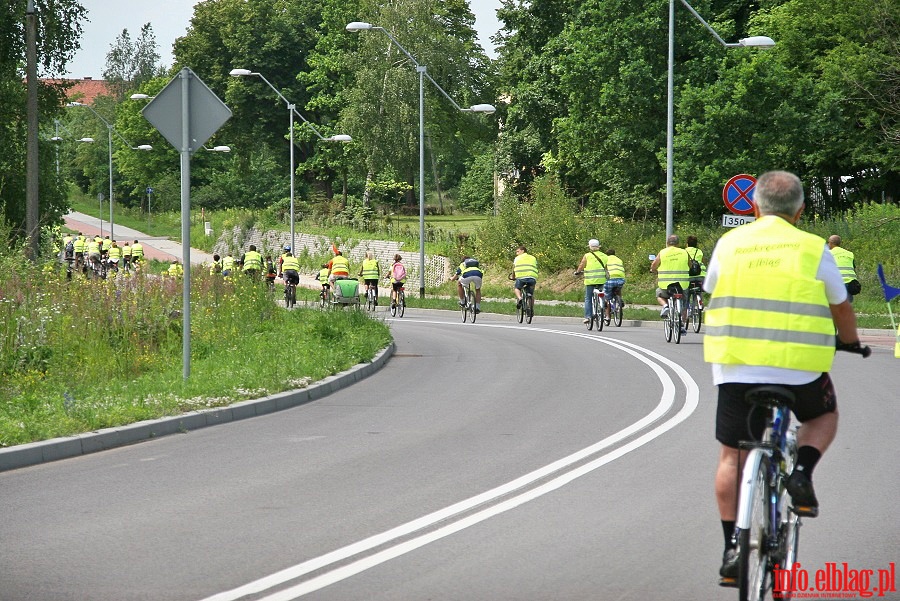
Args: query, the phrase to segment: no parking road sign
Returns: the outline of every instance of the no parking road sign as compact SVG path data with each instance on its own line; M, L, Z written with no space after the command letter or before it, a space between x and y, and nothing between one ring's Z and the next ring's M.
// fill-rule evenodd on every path
M757 181L754 176L745 174L739 174L728 180L723 190L723 200L725 205L733 214L742 215L752 215L754 212L753 195Z

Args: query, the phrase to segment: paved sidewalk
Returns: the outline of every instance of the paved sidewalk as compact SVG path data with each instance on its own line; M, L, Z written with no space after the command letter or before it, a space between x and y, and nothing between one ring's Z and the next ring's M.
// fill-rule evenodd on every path
M120 244L126 241L131 243L135 240L139 240L144 249L146 258L169 262L176 258L181 263L183 256L183 248L181 244L166 237L152 237L142 232L113 223L113 230L115 238ZM76 212L71 212L64 217L66 225L69 229L89 235L99 235L101 231L101 222L98 218ZM190 254L190 264L195 265L212 262L212 254L191 247ZM109 221L103 221L103 236L109 235Z

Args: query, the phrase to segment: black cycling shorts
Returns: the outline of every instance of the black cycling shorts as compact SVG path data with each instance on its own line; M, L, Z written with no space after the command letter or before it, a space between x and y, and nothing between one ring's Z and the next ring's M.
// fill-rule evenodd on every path
M721 444L733 448L739 448L739 441L760 440L770 411L765 407L748 404L744 399L746 391L761 384L725 383L718 386L718 401L716 419L716 438ZM836 396L832 381L828 373L823 373L819 378L807 384L799 385L781 385L793 392L796 398L792 411L800 423L837 410Z
M291 283L295 285L299 284L299 274L296 270L292 270L284 270L283 274L283 278L285 282Z

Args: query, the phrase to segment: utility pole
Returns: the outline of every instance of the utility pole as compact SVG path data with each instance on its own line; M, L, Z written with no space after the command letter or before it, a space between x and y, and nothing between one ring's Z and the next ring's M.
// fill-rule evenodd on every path
M33 262L37 262L39 251L39 228L38 224L39 210L38 117L36 38L37 28L34 0L28 0L26 12L26 68L27 90L27 136L26 159L26 235L28 241L26 251L28 258Z

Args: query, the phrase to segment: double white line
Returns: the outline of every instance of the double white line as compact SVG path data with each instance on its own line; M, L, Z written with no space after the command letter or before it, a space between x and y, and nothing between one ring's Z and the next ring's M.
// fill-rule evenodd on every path
M323 588L498 515L560 488L655 439L688 418L698 406L699 392L697 384L681 366L650 350L627 342L602 338L582 333L564 331L497 324L477 324L477 327L513 328L522 331L540 332L579 337L617 348L647 365L664 385L660 401L653 411L637 422L594 444L541 468L493 489L394 528L228 591L208 597L201 601L235 601L249 595L259 594L311 573L422 531L421 535L411 538L282 590L263 597L258 601L289 601ZM642 435L582 465L575 465L652 425L672 409L676 401L676 385L662 366L667 367L678 376L686 390L685 402L678 412ZM426 531L439 522L450 520L456 516L461 517L435 530ZM558 472L563 472L544 483L532 488L527 487ZM524 488L519 495L491 504L491 503ZM476 513L469 512L482 505L489 505ZM418 321L414 323L437 323L449 325L445 322Z

